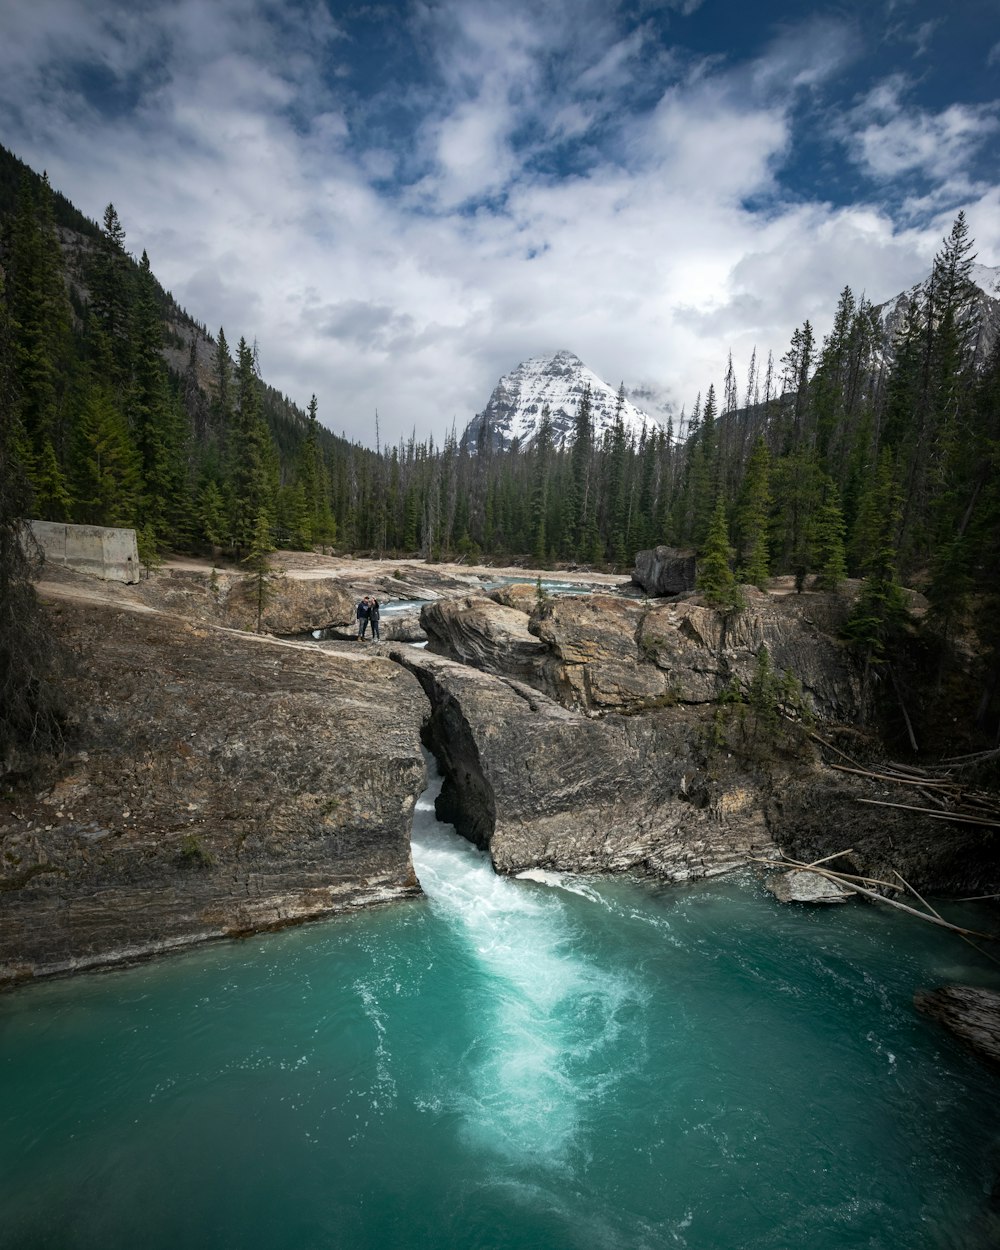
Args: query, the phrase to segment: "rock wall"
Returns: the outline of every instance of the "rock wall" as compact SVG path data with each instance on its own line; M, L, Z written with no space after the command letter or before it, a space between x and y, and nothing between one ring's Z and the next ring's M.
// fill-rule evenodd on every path
M694 599L647 605L611 596L559 597L520 613L480 596L439 602L421 613L431 643L421 659L400 659L416 672L432 700L434 748L454 775L454 789L445 789L443 815L490 852L497 867L510 872L533 864L574 869L614 870L635 865L672 879L712 872L775 844L805 862L851 849L839 867L893 880L898 870L916 887L985 895L1000 878L1000 843L980 829L881 804L927 805L917 789L886 788L873 778L824 767L818 743L800 730L789 742L756 743L720 712L718 696L733 685L747 692L764 645L776 673L786 669L801 683L803 703L851 752L878 749L875 737L849 731L863 711L860 680L837 636L851 598L819 593L773 597L745 587L747 610L728 621ZM844 756L832 749L827 760L843 764ZM443 667L445 656L464 662Z
M675 881L721 873L742 863L747 855L776 852L765 824L762 795L743 779L711 777L701 765L693 745L704 726L702 712L680 709L637 717L610 716L597 719L567 708L521 682L488 674L424 651L393 646L389 655L416 675L431 701L428 743L441 761L445 778L437 814L490 853L496 869L509 873L536 866L577 871L644 870Z
M428 705L414 677L387 660L367 656L364 664L312 648L206 627L161 614L51 598L48 605L52 629L73 653L75 670L67 693L80 718L70 751L29 794L0 798L0 982L119 961L207 938L269 928L419 892L410 861L409 834L413 805L426 780L419 735Z
M851 602L841 595L813 594L774 599L746 586L746 610L730 620L694 600L645 604L611 595L561 596L531 606L522 598L524 609L496 603L483 595L444 600L425 606L420 615L432 652L454 658L488 672L517 677L566 706L599 714L611 711L635 713L678 704L710 705L733 681L745 691L753 680L762 646L766 648L775 672L790 671L801 684L805 706L824 719L855 721L861 710L861 684L838 637Z

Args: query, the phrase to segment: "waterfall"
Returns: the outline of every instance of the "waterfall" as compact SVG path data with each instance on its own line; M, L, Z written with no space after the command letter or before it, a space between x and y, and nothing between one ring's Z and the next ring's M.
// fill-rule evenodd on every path
M486 1003L478 1036L466 1056L467 1065L459 1080L465 1135L479 1148L494 1149L513 1159L533 1158L553 1168L570 1162L586 1113L622 1075L621 1032L625 1018L631 1018L642 994L627 970L605 966L583 952L586 944L574 914L578 906L601 906L595 894L587 898L566 879L575 899L560 891L496 875L487 855L436 819L433 807L443 781L430 759L431 783L418 802L412 834L413 863L418 877L435 911L454 927L475 967L479 1004ZM546 885L558 884L560 874L546 874Z

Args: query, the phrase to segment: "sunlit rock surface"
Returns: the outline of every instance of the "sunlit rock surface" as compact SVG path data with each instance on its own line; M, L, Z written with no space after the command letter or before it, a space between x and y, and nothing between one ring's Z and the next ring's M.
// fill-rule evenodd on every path
M32 794L0 802L0 981L98 964L210 937L271 927L416 892L409 847L410 817L426 773L419 737L427 701L414 677L389 660L368 656L362 660L183 621L161 613L117 609L106 604L51 600L51 629L76 655L68 694L79 723L67 757L57 762Z

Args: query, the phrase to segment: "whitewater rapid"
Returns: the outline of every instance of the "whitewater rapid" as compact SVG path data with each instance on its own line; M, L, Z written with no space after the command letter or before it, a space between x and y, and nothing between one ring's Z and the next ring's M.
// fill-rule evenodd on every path
M478 1147L541 1160L554 1167L568 1163L586 1114L599 1105L623 1074L619 1042L625 1018L634 1019L644 994L627 969L604 966L579 952L582 942L570 908L559 895L559 887L602 906L600 896L569 875L550 872L518 881L494 873L489 856L436 819L434 807L443 781L430 759L431 782L417 804L412 837L413 866L432 907L460 933L479 971L480 1003L486 1004L475 1043L467 1053L462 1106L465 1133Z

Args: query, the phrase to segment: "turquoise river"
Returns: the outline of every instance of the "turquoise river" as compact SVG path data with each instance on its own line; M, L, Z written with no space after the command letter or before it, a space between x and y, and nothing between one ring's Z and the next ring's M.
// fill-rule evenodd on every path
M413 857L428 897L240 943L215 944L131 969L40 984L0 997L0 1246L5 1250L375 1250L595 1250L685 1247L700 1250L938 1250L1000 1247L1000 1216L990 1208L990 1191L1000 1169L1000 1082L911 1005L916 988L954 981L1000 986L1000 968L952 935L872 904L817 910L781 908L751 873L670 889L634 879L549 876L527 881L496 878L482 855L432 818L433 786L420 802ZM970 904L952 913L984 922Z

